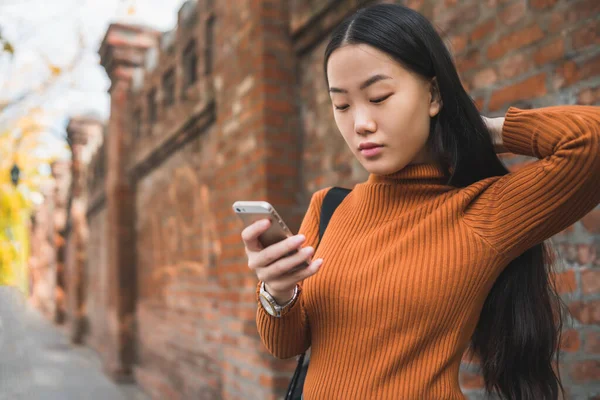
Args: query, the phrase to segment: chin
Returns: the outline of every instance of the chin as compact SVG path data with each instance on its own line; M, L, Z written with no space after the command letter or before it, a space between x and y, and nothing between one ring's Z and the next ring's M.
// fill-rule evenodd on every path
M390 164L392 163L378 162L364 162L363 165L368 172L372 174L379 175L387 175L395 173L399 171L411 163L408 162L404 163L397 164L399 163Z

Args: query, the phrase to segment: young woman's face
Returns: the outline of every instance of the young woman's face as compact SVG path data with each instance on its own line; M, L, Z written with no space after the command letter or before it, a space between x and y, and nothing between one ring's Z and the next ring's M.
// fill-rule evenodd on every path
M327 74L334 115L337 126L351 150L368 172L381 175L396 172L410 164L434 162L425 145L429 135L430 119L440 111L440 103L433 94L431 81L423 78L405 68L385 53L368 45L360 44L343 46L332 53L327 63ZM378 145L376 148L360 150L367 143Z

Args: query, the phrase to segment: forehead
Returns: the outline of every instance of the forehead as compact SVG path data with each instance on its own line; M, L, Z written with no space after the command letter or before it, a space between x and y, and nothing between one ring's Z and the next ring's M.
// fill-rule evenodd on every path
M328 61L327 68L327 75L330 86L335 87L354 84L361 82L376 74L382 74L390 76L392 78L401 77L409 73L406 69L389 55L371 46L363 44L352 44L343 46L335 50L331 55Z

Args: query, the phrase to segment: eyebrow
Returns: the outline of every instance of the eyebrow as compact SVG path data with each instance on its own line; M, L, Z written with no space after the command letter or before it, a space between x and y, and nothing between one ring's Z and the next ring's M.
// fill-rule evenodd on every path
M378 74L371 77L361 84L359 88L362 90L374 84L375 83L383 80L392 79L392 78L386 75L380 74ZM330 87L329 90L330 93L347 93L349 92L347 90L333 87Z

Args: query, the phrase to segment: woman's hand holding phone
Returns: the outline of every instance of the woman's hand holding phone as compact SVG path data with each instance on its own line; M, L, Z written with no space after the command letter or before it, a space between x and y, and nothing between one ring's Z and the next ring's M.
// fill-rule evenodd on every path
M259 280L265 283L265 289L279 304L283 304L292 298L297 283L315 274L319 269L322 263L322 259L311 261L314 250L311 246L302 248L305 238L301 235L291 236L279 242L264 248L258 239L261 234L268 230L271 221L264 219L250 225L243 230L242 235L248 260L248 267L255 272ZM305 261L309 266L298 269Z

